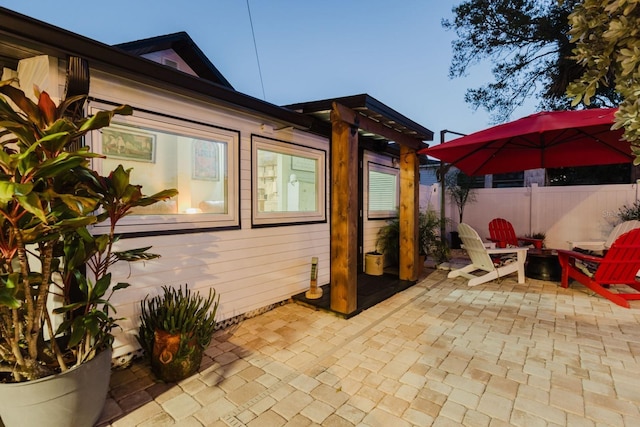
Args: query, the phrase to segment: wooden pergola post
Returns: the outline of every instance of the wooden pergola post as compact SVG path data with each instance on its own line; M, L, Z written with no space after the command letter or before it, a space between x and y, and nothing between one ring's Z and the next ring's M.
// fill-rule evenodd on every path
M399 279L413 281L418 279L419 265L418 267L419 255L418 234L419 228L418 218L419 204L419 169L418 158L415 150L404 145L400 145L400 196L399 213L400 235L399 274Z
M339 313L348 314L356 310L357 306L357 294L358 218L358 126L345 121L341 116L337 108L333 108L331 114L332 131L331 164L331 269L330 277L331 283L331 309Z
M400 230L399 279L413 281L418 279L418 220L419 198L419 165L417 150L422 148L421 141L407 136L366 117L344 106L334 102L331 111L332 135L331 158L331 294L331 310L348 315L357 309L357 271L359 215L358 208L358 129L376 133L396 142L400 145L400 201L399 210Z

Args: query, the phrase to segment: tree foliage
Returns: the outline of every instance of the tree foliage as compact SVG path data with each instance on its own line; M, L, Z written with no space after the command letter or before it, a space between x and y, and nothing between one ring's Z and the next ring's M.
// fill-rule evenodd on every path
M583 0L569 16L571 40L575 43L574 55L573 59L584 68L583 72L568 88L567 93L573 100L574 105L581 102L587 105L593 102L601 88L615 89L622 97L614 128L625 128L624 138L631 143L636 159L633 164L640 164L640 122L639 118L640 102L640 0Z
M445 188L451 198L455 203L458 209L459 219L459 223L462 223L465 206L469 203L473 203L477 200L475 191L476 181L474 177L466 175L465 173L459 170L453 172L445 175Z
M465 100L476 108L482 107L492 114L492 120L496 122L507 121L514 110L532 97L539 100L539 108L543 110L554 110L570 108L571 103L566 94L567 85L583 73L582 67L572 57L572 45L569 38L568 16L580 0L567 0L563 2L556 0L466 0L453 8L454 20L443 20L442 24L446 29L455 30L458 38L452 44L454 54L450 68L450 78L465 76L471 67L485 60L492 60L492 71L495 81L467 91ZM616 92L607 87L599 87L591 100L593 106L617 106Z

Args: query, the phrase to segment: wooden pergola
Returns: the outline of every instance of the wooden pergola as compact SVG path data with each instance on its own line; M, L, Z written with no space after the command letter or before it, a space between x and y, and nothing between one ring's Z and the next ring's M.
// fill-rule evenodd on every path
M417 280L419 268L418 261L419 163L418 150L427 146L423 141L433 140L433 133L367 95L349 97L288 106L294 109L326 119L328 106L331 126L331 271L330 275L331 297L331 310L348 315L357 309L357 292L358 260L361 256L358 247L359 207L358 163L360 139L375 141L370 145L385 146L393 140L399 147L399 173L400 177L399 206L400 236L399 279L413 281Z

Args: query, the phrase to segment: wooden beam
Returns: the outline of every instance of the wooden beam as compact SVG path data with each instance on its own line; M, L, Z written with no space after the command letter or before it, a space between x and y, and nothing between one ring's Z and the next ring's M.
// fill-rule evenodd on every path
M340 120L349 124L356 126L365 131L371 132L382 136L397 143L411 148L414 150L418 150L426 146L419 139L411 137L381 123L364 116L345 106L333 101L332 115L336 113Z
M331 296L331 310L348 315L357 309L357 259L358 255L357 234L359 217L358 212L358 139L357 127L342 120L338 111L332 109L331 118L332 126L331 171L331 268L330 276Z
M419 265L418 231L419 225L418 221L419 201L419 163L416 151L401 144L400 149L400 200L399 207L400 241L399 268L399 279L413 281L418 279Z

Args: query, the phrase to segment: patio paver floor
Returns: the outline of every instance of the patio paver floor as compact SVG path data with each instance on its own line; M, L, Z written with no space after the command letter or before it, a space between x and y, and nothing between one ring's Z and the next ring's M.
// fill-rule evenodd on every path
M127 369L113 371L110 395L99 425L118 427L141 426L393 426L565 426L640 426L640 327L640 302L624 310L577 284L564 290L556 283L529 279L521 286L513 276L469 289L464 279L446 280L446 271L436 270L419 283L350 319L290 303L216 333L199 374L173 385L155 382L146 364L137 361Z

